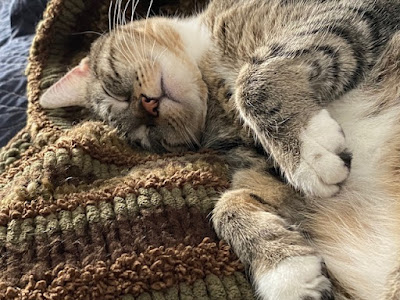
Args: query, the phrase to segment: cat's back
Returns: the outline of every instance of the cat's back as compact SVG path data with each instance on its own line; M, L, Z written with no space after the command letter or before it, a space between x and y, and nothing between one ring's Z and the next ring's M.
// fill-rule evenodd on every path
M300 34L308 35L319 28L324 28L324 24L334 24L343 30L349 27L350 23L356 23L358 27L371 32L371 36L386 42L399 29L400 15L400 0L394 0L260 0L213 0L202 14L201 18L208 28L217 47L227 56L234 56L238 59L245 59L258 47L266 43L276 43L291 36Z
M298 54L308 50L307 45L347 45L352 48L353 54L352 60L363 60L363 64L373 67L387 43L399 28L400 18L400 0L226 0L212 0L205 11L200 15L200 19L209 30L213 46L200 66L209 86L220 86L221 79L230 95L235 93L237 75L245 64L251 64L260 57L264 61L275 55L288 55L294 57ZM232 104L227 97L222 97L224 109L228 111L232 108ZM300 36L310 41L299 44L293 42L294 38ZM358 53L360 49L369 51L362 59Z

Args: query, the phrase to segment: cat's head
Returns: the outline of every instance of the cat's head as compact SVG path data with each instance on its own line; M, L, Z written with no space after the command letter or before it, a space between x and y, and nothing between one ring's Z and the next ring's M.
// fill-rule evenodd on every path
M136 22L120 27L102 36L94 42L88 55L80 63L46 91L40 98L40 104L46 108L54 108L70 106L86 106L107 123L114 127L132 144L138 144L146 149L158 152L173 152L196 148L204 126L207 108L207 89L197 64L199 49L194 49L188 41L190 33L180 29L173 19L155 18Z

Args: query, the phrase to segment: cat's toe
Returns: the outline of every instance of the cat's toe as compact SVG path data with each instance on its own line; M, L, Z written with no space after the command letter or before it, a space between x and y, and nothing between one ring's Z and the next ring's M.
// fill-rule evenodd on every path
M300 162L291 178L293 185L309 195L321 197L330 197L339 191L341 183L346 180L350 172L351 158L351 154L347 151L346 146L344 133L338 123L330 117L329 113L325 110L321 110L318 114L311 119L308 125L303 131L300 136L301 145L300 156Z
M298 256L288 258L279 263L275 268L257 277L255 283L258 295L263 300L326 300L333 299L332 286L326 275L324 263L319 256Z

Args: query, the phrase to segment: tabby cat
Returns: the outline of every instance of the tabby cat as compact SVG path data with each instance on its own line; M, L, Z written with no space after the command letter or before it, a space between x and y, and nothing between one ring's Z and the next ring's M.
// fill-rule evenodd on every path
M40 102L43 107L85 106L114 128L131 144L161 153L211 148L222 152L232 170L232 186L216 203L212 219L216 231L221 238L227 241L248 269L260 299L400 299L399 191L400 109L399 85L400 73L400 0L213 0L203 12L191 18L173 18L157 17L126 23L123 12L127 9L119 1L110 22L115 27L94 42L88 55L82 61L42 95ZM286 183L278 178L277 169Z

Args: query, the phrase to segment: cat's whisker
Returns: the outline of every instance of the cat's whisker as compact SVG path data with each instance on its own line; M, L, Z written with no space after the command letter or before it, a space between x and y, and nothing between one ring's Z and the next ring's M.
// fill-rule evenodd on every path
M182 130L179 131L179 132L183 139L185 143L189 148L190 149L194 149L195 147L193 142L191 138L190 137L189 132L188 132L186 127L185 126L181 126Z
M177 133L182 139L185 144L190 148L194 148L193 142L191 140L182 121L178 118L172 118L171 122L170 123L171 125Z
M192 129L186 126L183 126L185 130L188 133L189 137L190 135L192 146L194 142L195 146L200 147L200 142L196 136L195 135ZM184 124L189 124L189 121L185 121L187 122L184 122Z
M121 36L121 30L119 26L118 26L114 28L115 33L117 38L115 40L115 44L116 48L124 57L127 61L129 61L129 57L124 50L120 40L122 35L123 38L123 33Z
M147 24L151 9L151 8L153 4L153 0L150 0L150 2L147 12L146 16L145 21L144 31L146 32L147 30ZM144 40L143 49L145 52L146 42L146 34L144 36Z
M117 2L119 0L116 0L115 4L114 4L113 19L113 30L116 30L117 24L116 25L117 10L117 5L118 7Z
M126 47L125 48L125 53L130 59L127 60L132 62L134 61L131 61L135 56L131 47L131 46L130 42L129 44L126 36L127 35L122 32L122 28L120 29L121 33L122 41ZM141 59L140 60L141 62Z
M155 43L155 39L153 42L152 48L150 53L150 57L153 61L152 66L153 68L155 63L153 59L153 58Z
M117 17L117 26L119 27L123 25L121 21L121 14L122 4L122 0L118 0L118 4Z
M104 32L102 33L94 31L85 31L81 32L72 33L69 35L76 35L91 34L95 34L99 36L102 36L106 33Z
M132 59L134 58L131 47L126 38L126 35L121 31L124 29L120 28L124 25L122 4L122 0L118 0L118 12L117 21L118 25L117 32L117 36L119 37L120 43L120 50L121 52L124 56L127 61L133 63ZM127 52L130 51L130 53ZM125 49L124 47L125 44Z
M119 27L125 25L123 24L122 15L123 8L122 5L122 0L118 0L119 4L118 2L118 16L117 21L118 19L118 25Z
M142 53L142 57L146 56L145 55L145 49L143 41L143 38L145 41L146 31L146 27L144 29L144 37L141 36L143 35L139 35L139 43L140 48L139 48ZM145 21L145 26L146 26L147 20L146 18ZM139 0L138 1L139 3Z
M139 0L137 0L135 3L135 0L132 0L132 6L131 21L133 21L133 18L136 11L136 9L139 3ZM135 41L135 45L138 50L139 48L139 47L136 37L135 38L133 32L131 32L131 36L134 41ZM144 53L141 53L141 57L145 56L144 55ZM141 36L140 39L141 41ZM134 7L133 5L134 3Z
M121 49L123 49L124 55L127 61L131 63L134 63L134 59L135 55L133 53L129 43L128 42L125 35L123 33L121 34L122 40L120 40ZM141 61L142 59L139 60L139 65L142 66ZM124 46L125 44L125 48Z
M136 9L139 3L139 0L136 2L134 1L136 0L132 0L132 7L131 18L131 22L133 22L134 15L136 11Z
M125 25L127 24L126 17L126 13L131 0L128 0L125 5L123 12L123 24Z
M134 15L136 11L136 9L139 3L139 0L138 1L132 0L128 0L126 7L127 6L131 3L131 11L130 22L133 22L134 20ZM134 30L130 30L132 31L129 31L129 36L134 43L137 50L138 48L139 50L139 45L138 45L136 37L134 35ZM144 55L143 51L138 51L140 59L141 60L143 60L144 56ZM124 16L125 22L126 22L126 12L124 9Z
M119 16L119 12L118 9L120 6L121 0L116 0L114 7L113 18L113 23L112 21L113 26L113 30L115 33L117 38L116 40L117 42L115 43L116 47L117 50L123 55L125 59L129 60L127 56L125 54L121 46L122 46L119 42L118 44L118 40L120 37L121 36L119 31L120 29L118 25L119 19L118 21ZM109 11L111 10L110 8Z
M191 130L189 130L189 128L184 127L185 130L190 138L190 143L191 149L194 149L200 147L200 143L197 138L196 138Z
M157 55L153 61L153 68L154 66L154 65L159 58L161 58L161 56L169 49L166 47L164 47L163 51L162 51Z
M188 146L192 148L192 149L196 147L195 146L199 147L200 145L200 143L190 128L184 125L189 123L187 122L189 121L180 120L180 126L183 130L182 134L186 137Z
M116 48L123 56L127 61L132 63L133 61L131 60L134 58L129 56L129 55L124 48L123 42L125 42L124 38L124 34L121 34L121 29L122 28L118 27L114 29L117 37L115 44ZM122 36L122 41L121 39Z
M125 26L127 24L126 19L126 12L129 5L131 1L133 2L134 0L128 0L125 6L123 13L123 21ZM125 40L125 43L127 47L129 52L132 56L132 58L136 56L134 54L132 48L128 42L126 36L127 35L123 35ZM133 41L134 42L136 47L137 47L136 39L135 39L133 35L133 30L129 31ZM143 56L141 56L139 61L140 63L143 59ZM139 3L139 2L140 1L136 2ZM135 7L136 9L136 6Z
M113 3L113 1L110 1L110 3L108 11L108 16L109 32L113 31L112 30L112 28L111 15Z
M138 38L140 39L139 43L138 43L137 39L134 35L134 30L130 31L130 35L131 39L135 44L136 49L140 50L138 52L140 57L140 61L144 60L145 54L144 49L140 47L140 45L139 44L141 40L141 36ZM133 20L134 14L139 3L139 0L138 1L132 0L132 6L131 18L131 22L133 22Z

